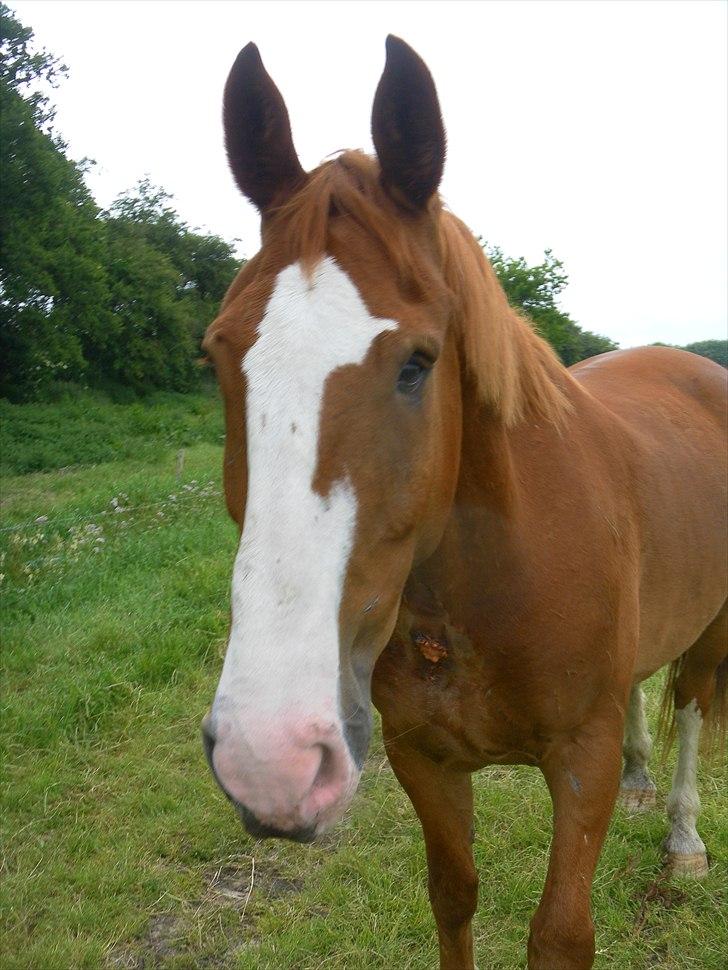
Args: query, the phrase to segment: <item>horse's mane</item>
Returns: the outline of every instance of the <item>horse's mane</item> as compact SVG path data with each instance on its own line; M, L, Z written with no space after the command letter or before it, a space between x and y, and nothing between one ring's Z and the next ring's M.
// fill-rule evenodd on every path
M527 416L540 416L558 423L570 407L562 389L567 375L551 348L509 304L500 283L474 236L461 221L443 208L438 195L429 203L437 225L441 264L436 268L404 217L381 186L377 161L358 151L347 151L313 171L300 191L276 211L270 222L286 228L275 234L279 247L284 239L288 258L313 266L327 250L332 220L343 214L353 219L381 246L398 271L403 290L418 300L436 299L446 293L454 307L453 324L458 329L463 358L483 400L493 406L508 426Z

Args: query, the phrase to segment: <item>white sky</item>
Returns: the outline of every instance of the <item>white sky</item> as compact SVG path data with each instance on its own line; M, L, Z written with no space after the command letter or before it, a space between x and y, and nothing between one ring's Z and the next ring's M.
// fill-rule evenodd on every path
M369 129L372 98L383 66L385 34L398 33L424 57L436 80L448 134L449 154L441 193L453 211L507 254L538 261L547 246L564 262L571 281L561 303L584 328L607 334L625 347L659 340L676 343L726 336L728 255L727 145L728 139L727 4L721 0L678 2L526 2L304 2L85 2L8 0L22 22L35 30L37 42L64 59L72 73L52 95L58 110L56 125L76 159L89 155L99 163L88 184L103 207L145 174L174 195L177 209L187 222L240 241L239 253L252 256L259 243L256 211L239 195L225 164L220 116L223 82L239 49L253 39L287 103L300 160L307 169L340 148L372 150Z

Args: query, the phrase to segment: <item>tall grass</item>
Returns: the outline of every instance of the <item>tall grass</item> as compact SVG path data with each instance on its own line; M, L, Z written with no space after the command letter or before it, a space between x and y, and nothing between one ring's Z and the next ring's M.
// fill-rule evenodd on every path
M0 473L5 474L20 474L130 459L153 460L160 448L188 446L198 442L221 443L223 433L217 391L211 386L198 393L186 395L170 392L156 392L140 399L133 398L125 403L114 403L102 392L82 391L67 391L54 402L18 405L0 399Z

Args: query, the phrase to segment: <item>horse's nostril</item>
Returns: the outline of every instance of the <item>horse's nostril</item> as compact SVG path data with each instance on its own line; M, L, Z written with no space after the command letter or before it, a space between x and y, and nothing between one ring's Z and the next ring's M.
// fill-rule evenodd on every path
M322 743L317 746L321 751L321 760L313 782L313 788L323 786L333 780L336 772L336 762L334 750L329 745Z
M203 720L201 728L203 745L206 757L211 770L215 773L213 762L213 752L216 739L212 727L210 718L208 714Z

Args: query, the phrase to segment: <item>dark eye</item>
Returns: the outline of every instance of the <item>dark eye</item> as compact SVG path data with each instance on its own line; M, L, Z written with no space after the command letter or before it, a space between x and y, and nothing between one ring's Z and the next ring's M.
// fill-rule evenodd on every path
M401 369L397 382L397 388L402 394L413 395L422 387L432 365L430 361L419 354L414 354Z

